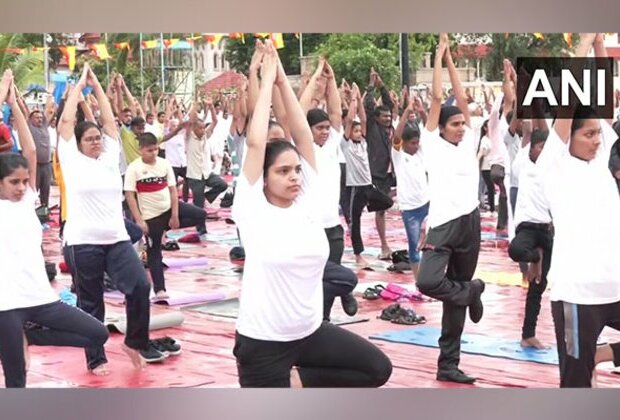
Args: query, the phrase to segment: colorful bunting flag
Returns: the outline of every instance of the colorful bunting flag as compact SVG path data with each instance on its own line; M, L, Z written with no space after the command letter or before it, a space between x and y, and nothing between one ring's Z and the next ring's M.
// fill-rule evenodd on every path
M179 42L179 39L176 38L172 39L164 40L164 44L165 48L169 48L173 46Z
M95 53L96 56L101 60L103 60L111 58L111 57L108 52L107 47L105 44L93 44L91 47Z
M129 49L130 47L130 46L129 42L122 42L118 43L115 43L115 48L118 49Z
M73 71L75 67L76 55L76 47L74 46L61 46L59 48L63 55L67 61L70 70Z
M141 45L143 49L150 49L157 48L159 45L159 41L157 40L151 40L147 41L143 41L141 44Z
M544 34L542 33L533 33L534 37L538 39L544 40Z
M572 48L573 44L572 41L572 33L563 33L563 37L568 46Z
M284 47L283 33L272 33L271 32L270 37L276 49L280 49Z

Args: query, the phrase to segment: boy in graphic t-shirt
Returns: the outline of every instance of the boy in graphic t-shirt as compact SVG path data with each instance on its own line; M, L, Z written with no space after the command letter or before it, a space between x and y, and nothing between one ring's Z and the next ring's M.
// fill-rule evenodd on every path
M168 297L166 292L162 261L161 243L164 232L170 229L177 229L196 225L205 221L207 215L204 210L190 204L179 202L175 176L172 167L169 162L158 156L159 147L157 138L152 133L145 133L139 136L139 150L141 158L133 161L126 170L124 189L128 204L134 218L147 237L147 260L156 297L164 299Z

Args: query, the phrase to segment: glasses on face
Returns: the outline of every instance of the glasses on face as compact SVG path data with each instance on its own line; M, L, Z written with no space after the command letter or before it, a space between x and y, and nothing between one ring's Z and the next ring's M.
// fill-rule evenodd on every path
M98 136L84 137L83 137L81 141L87 143L91 144L96 143L101 143L102 141L102 136L100 135L96 135Z

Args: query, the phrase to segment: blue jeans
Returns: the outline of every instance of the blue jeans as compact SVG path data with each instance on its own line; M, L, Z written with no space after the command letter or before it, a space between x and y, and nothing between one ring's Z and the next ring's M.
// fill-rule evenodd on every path
M427 217L429 209L429 203L427 202L426 204L415 209L402 211L401 213L405 227L409 248L408 250L409 260L412 264L420 262L420 254L417 250L418 243L420 238L420 230L422 221Z
M150 287L143 264L129 241L122 241L114 244L104 245L84 244L64 247L64 256L72 275L76 288L77 306L103 323L105 319L105 306L103 297L104 289L104 272L108 273L111 280L114 284L126 297L127 332L125 338L125 344L132 349L144 350L148 347L150 315ZM88 369L92 370L107 362L104 349L102 345L85 349Z

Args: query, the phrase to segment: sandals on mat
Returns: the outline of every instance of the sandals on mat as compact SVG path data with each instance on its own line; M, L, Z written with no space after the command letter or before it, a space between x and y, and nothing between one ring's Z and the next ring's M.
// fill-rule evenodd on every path
M175 241L167 241L162 247L163 250L170 251L180 250L180 248L177 242Z
M426 323L426 320L424 316L417 315L413 309L408 309L401 307L398 303L390 305L384 309L381 314L378 318L397 324L404 325L414 325Z
M376 300L380 298L381 296L381 292L385 290L385 286L379 284L373 287L369 287L365 290L363 294L363 298L367 300Z

